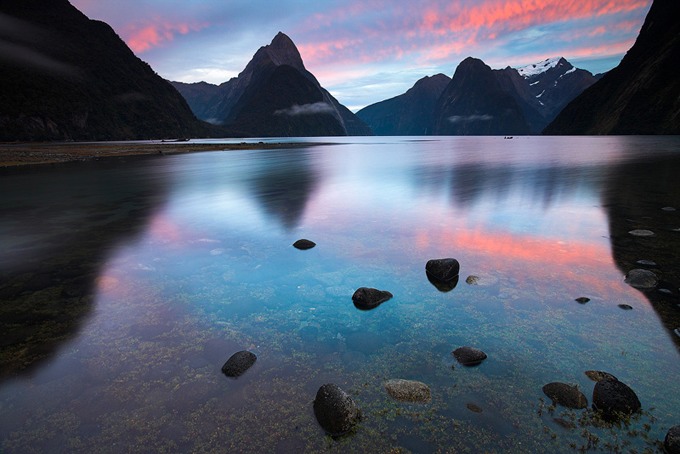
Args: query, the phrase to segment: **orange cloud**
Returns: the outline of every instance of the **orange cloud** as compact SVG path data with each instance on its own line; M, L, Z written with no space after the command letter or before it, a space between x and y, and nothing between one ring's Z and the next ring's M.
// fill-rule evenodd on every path
M157 47L173 40L176 35L185 35L193 31L197 31L209 25L205 23L196 24L180 23L160 22L147 25L141 28L137 28L135 24L127 31L125 40L129 47L136 53L142 53L151 49Z

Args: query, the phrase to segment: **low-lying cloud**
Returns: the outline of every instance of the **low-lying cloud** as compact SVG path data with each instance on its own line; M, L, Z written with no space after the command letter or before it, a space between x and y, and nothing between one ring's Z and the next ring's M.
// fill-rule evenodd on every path
M464 123L480 121L489 121L493 119L493 116L487 114L477 115L475 114L473 115L462 116L458 115L451 116L447 119L452 123Z
M304 115L327 114L334 112L334 108L330 105L324 102L317 102L315 103L300 105L295 104L290 107L285 109L281 109L274 112L275 115L280 115L295 116Z

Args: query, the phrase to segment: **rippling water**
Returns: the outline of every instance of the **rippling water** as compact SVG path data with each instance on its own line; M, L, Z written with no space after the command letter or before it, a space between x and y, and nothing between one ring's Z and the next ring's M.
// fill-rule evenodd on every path
M577 449L658 450L668 428L679 423L680 323L680 196L680 140L676 137L464 137L456 138L346 138L298 148L133 158L1 170L0 280L0 452L127 452L150 451L284 452L350 451L365 452L568 452ZM644 410L629 423L606 428L592 423L589 411L553 407L541 387L554 380L578 385L590 401L594 384L583 372L595 369L612 373L636 391ZM335 440L326 436L313 415L312 402L319 386L332 381L352 395L364 417L353 433ZM427 281L424 268L430 258L455 257L461 264L460 281L451 292L441 292ZM385 381L396 378L418 380L430 386L433 401L424 405L396 402L384 390ZM389 290L395 297L369 312L356 309L350 297L359 286ZM258 355L256 364L237 380L224 377L219 369L234 352L247 349ZM655 289L639 290L623 282L630 268L650 268L661 281ZM458 365L450 352L464 344L484 350L489 358L473 369ZM305 252L291 247L301 237L318 244ZM636 229L652 230L655 235L641 238L628 233Z

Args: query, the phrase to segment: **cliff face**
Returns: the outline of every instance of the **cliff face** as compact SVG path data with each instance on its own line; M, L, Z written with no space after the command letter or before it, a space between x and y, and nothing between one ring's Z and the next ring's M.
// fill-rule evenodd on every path
M654 0L635 43L619 64L570 103L544 131L544 134L565 135L576 134L680 134L680 79L677 68L680 57L680 2L673 0Z
M0 5L0 60L3 69L0 73L3 101L0 105L0 140L119 140L173 137L186 137L208 134L207 126L197 120L180 94L133 53L107 24L89 19L64 0L4 0Z
M196 115L203 120L222 125L236 135L251 136L312 136L335 135L367 135L371 133L370 129L350 111L342 105L322 87L312 73L307 71L297 48L289 37L279 32L270 44L260 48L239 76L219 85L173 83L186 99Z

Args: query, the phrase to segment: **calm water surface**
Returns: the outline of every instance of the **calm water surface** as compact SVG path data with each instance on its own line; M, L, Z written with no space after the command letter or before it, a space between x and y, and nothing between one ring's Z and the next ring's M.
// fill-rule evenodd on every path
M679 279L680 265L680 139L676 137L480 138L343 138L332 144L296 148L134 158L0 170L0 278L0 360L0 452L348 452L570 452L576 449L656 451L670 425L680 424L680 335ZM578 385L590 401L594 384L583 372L590 369L609 371L636 391L644 410L629 423L611 427L592 424L590 411L551 406L541 387L554 380ZM313 415L312 403L319 385L335 382L353 396L364 416L354 433L338 439L327 438ZM439 292L426 278L424 268L428 259L454 257L461 263L460 282L451 292ZM384 381L394 378L419 380L431 387L432 401L427 404L399 403L384 392ZM623 281L638 260L652 260L660 284L642 292ZM362 285L391 291L395 297L369 312L356 309L350 297ZM259 357L253 367L236 380L220 373L223 363L238 350L250 350ZM465 344L484 350L489 359L473 369L458 365L450 352ZM299 237L316 241L316 248L302 252L291 246ZM635 229L653 230L655 236L639 237L627 233ZM465 283L468 276L477 276L477 284Z

